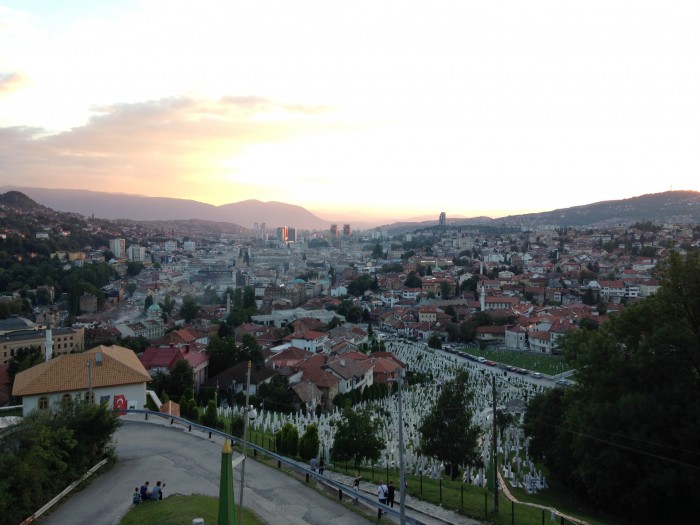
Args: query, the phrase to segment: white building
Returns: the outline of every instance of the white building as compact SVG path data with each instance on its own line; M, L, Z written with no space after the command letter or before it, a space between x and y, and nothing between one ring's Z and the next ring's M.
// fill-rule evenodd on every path
M89 393L91 389L93 402L104 402L114 408L144 408L146 401L146 386L151 377L132 350L117 346L99 346L83 353L61 355L17 374L13 388L13 396L22 398L23 412L25 416L35 410L47 410L61 401L69 400L89 399Z

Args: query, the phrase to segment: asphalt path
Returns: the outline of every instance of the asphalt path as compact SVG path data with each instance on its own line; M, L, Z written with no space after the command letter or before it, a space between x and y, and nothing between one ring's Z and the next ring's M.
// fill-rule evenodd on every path
M172 494L200 494L218 497L222 439L215 436L209 439L207 434L175 425L143 421L143 416L130 415L123 417L123 425L116 434L118 461L114 467L95 479L85 488L69 497L49 515L37 521L43 525L116 525L132 506L131 496L135 487L140 487L147 479L152 487L158 479L165 483L164 498ZM317 492L314 488L274 468L249 459L245 467L244 504L269 525L348 525L373 523L334 500ZM240 466L235 468L234 475L235 502L239 499ZM196 515L182 522L189 524Z

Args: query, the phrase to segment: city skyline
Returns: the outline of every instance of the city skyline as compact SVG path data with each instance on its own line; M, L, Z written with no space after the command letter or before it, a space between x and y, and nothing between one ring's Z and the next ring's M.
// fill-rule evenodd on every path
M700 190L697 175L700 161L693 152L700 136L700 73L690 67L700 50L700 6L683 1L669 5L612 1L565 6L553 1L488 5L446 2L308 2L259 1L248 5L211 1L197 2L134 1L98 3L75 0L53 3L0 0L0 135L0 184L76 189L192 199L216 205L252 199L297 204L330 221L436 216L443 210L448 217L501 216L550 210L671 190Z

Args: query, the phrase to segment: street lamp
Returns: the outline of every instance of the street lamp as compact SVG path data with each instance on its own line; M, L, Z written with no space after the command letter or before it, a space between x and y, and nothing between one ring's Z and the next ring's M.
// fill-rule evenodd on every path
M497 408L496 383L496 375L491 372L492 384L492 441L491 450L493 470L493 512L497 514L499 509L498 494L499 489L498 484L497 459L497 422L496 418ZM486 371L482 369L481 371L484 376Z
M252 362L248 360L247 376L247 380L245 402L244 429L242 445L242 452L243 460L241 466L241 481L240 485L239 512L239 523L243 524L243 497L246 456L246 448L248 436L248 424L251 414L253 414L253 419L258 415L249 404L250 378Z
M398 369L399 375L396 379L391 379L388 381L397 383L398 418L399 432L399 460L400 474L399 478L400 502L400 525L405 525L405 495L406 483L405 478L404 455L403 424L401 387L403 380L404 368Z

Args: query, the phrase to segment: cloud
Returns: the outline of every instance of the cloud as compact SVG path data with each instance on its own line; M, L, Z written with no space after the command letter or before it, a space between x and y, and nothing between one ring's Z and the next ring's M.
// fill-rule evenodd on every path
M58 188L75 188L155 195L206 199L204 193L237 192L247 185L246 174L238 173L235 159L250 148L273 143L288 142L307 136L321 135L339 126L314 119L313 115L324 110L303 106L291 106L256 97L229 97L218 100L173 97L139 103L96 106L92 108L94 116L84 125L50 136L41 128L18 127L0 128L0 182L7 183L21 182L27 186Z
M21 74L16 72L8 73L0 73L0 93L9 93L14 92L22 88L26 83L25 77Z

